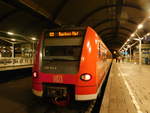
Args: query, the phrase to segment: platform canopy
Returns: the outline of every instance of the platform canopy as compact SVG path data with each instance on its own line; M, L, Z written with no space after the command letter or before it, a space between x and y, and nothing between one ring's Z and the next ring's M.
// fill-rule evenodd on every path
M150 13L150 0L0 0L0 31L5 32L11 31L17 34L20 34L28 38L33 36L38 37L43 29L66 25L78 26L90 26L94 28L98 33L107 46L111 49L119 49L130 36L133 33L137 30L137 26L143 22L143 21L149 17ZM147 34L150 30L149 23L150 25L149 19L143 23L144 25L143 29L138 31L140 36Z

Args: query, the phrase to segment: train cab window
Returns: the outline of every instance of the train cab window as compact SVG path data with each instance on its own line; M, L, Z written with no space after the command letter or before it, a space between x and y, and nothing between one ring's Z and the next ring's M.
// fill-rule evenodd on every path
M45 56L47 57L51 57L53 60L54 58L58 60L60 59L69 60L79 60L80 55L81 51L81 47L79 46L46 46L45 49Z
M81 51L82 47L82 40L77 38L75 39L69 38L71 39L66 38L68 39L46 39L44 42L44 48L43 50L44 56L42 57L54 60L80 60Z
M42 48L41 53L42 51L41 57L42 55L41 62L41 71L47 73L60 74L74 74L78 73L79 69L81 54L83 45L84 35L82 31L80 36L80 32L78 36L78 32L70 31L72 32L60 31L56 30L56 31L49 32L45 32L44 39L42 44ZM57 67L54 69L50 68L52 67Z

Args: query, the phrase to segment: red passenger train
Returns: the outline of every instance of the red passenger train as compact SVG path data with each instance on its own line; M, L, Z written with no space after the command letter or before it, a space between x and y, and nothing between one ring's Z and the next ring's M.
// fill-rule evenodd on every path
M51 29L43 32L41 38L38 43L33 69L32 82L32 89L33 93L37 96L44 97L42 96L50 97L54 103L59 104L67 101L70 99L70 95L73 96L76 101L80 101L95 100L100 91L102 85L110 66L112 59L111 53L94 30L90 27L79 28L63 28Z

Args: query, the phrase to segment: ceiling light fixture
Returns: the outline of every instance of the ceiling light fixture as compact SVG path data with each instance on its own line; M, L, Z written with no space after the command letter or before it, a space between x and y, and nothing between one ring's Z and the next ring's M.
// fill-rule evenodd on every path
M131 33L131 37L134 37L135 36L134 32L132 35Z
M143 27L143 24L139 24L137 28L140 29L144 28Z
M16 39L11 39L12 41L16 41Z
M7 32L7 34L11 35L15 35L14 34L13 32Z
M150 36L150 33L147 33L146 36Z
M30 38L34 41L37 40L35 37Z

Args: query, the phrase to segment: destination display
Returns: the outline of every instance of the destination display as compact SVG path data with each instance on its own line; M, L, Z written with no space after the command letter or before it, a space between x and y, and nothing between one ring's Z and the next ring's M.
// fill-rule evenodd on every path
M57 32L49 32L49 37L80 37L82 34L82 32L78 31L60 31L62 32L59 31Z

